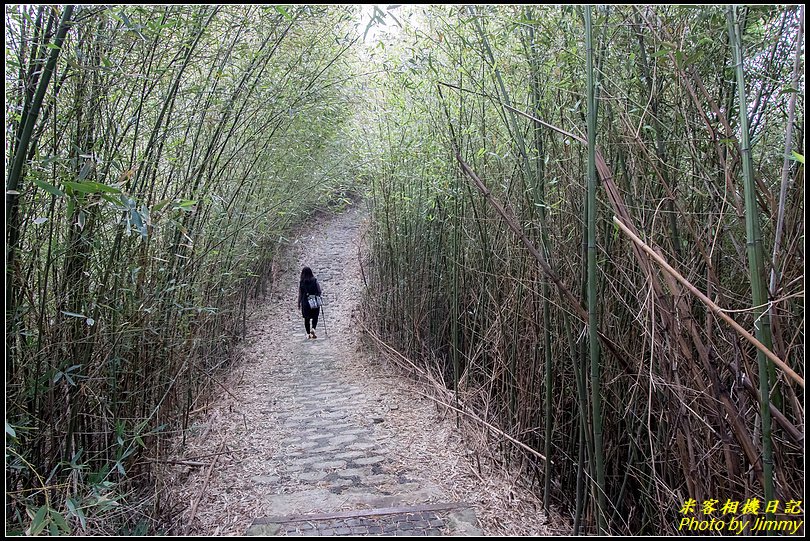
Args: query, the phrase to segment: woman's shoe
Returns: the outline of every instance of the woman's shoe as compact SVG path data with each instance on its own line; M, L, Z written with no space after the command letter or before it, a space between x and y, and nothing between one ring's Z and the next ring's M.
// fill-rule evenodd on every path
M310 337L313 339L316 339L317 337L313 329L310 333Z

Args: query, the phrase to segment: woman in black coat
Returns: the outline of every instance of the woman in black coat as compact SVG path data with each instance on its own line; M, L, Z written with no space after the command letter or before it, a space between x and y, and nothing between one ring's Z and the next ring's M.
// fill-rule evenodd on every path
M314 295L320 298L321 294L321 290L316 278L314 276L312 270L308 267L304 267L302 271L299 285L298 306L302 311L306 330L308 337L313 339L317 338L315 331L318 321L320 311L320 307L311 308L309 302L309 296Z

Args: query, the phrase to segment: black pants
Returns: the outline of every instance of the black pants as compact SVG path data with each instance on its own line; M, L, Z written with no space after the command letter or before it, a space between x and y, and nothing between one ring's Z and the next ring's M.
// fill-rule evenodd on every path
M304 318L305 328L308 335L310 332L310 319L311 321L311 327L313 331L317 328L318 319L320 310L320 308L316 308L314 309L310 309L305 311L303 315Z

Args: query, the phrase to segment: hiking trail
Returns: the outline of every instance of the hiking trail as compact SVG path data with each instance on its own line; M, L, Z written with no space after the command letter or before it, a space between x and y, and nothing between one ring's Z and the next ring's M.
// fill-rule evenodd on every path
M552 535L538 498L516 484L517 474L476 459L456 427L455 414L425 397L426 387L407 378L362 340L359 307L364 284L360 264L367 213L358 203L337 215L322 216L312 228L293 240L277 269L271 292L254 306L246 337L228 374L220 377L212 403L195 417L176 462L202 460L201 464L175 466L168 486L172 500L186 505L168 527L172 532L203 535ZM300 269L310 265L323 290L324 303L315 340L307 339L296 301Z

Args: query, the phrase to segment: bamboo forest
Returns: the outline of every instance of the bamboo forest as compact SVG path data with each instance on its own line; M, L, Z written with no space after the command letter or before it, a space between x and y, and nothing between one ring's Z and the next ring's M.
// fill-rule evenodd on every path
M420 531L427 535L803 535L805 470L804 5L24 5L5 5L5 314L5 514L7 535L225 535L264 534L391 535ZM310 264L323 291L310 329L304 271Z

